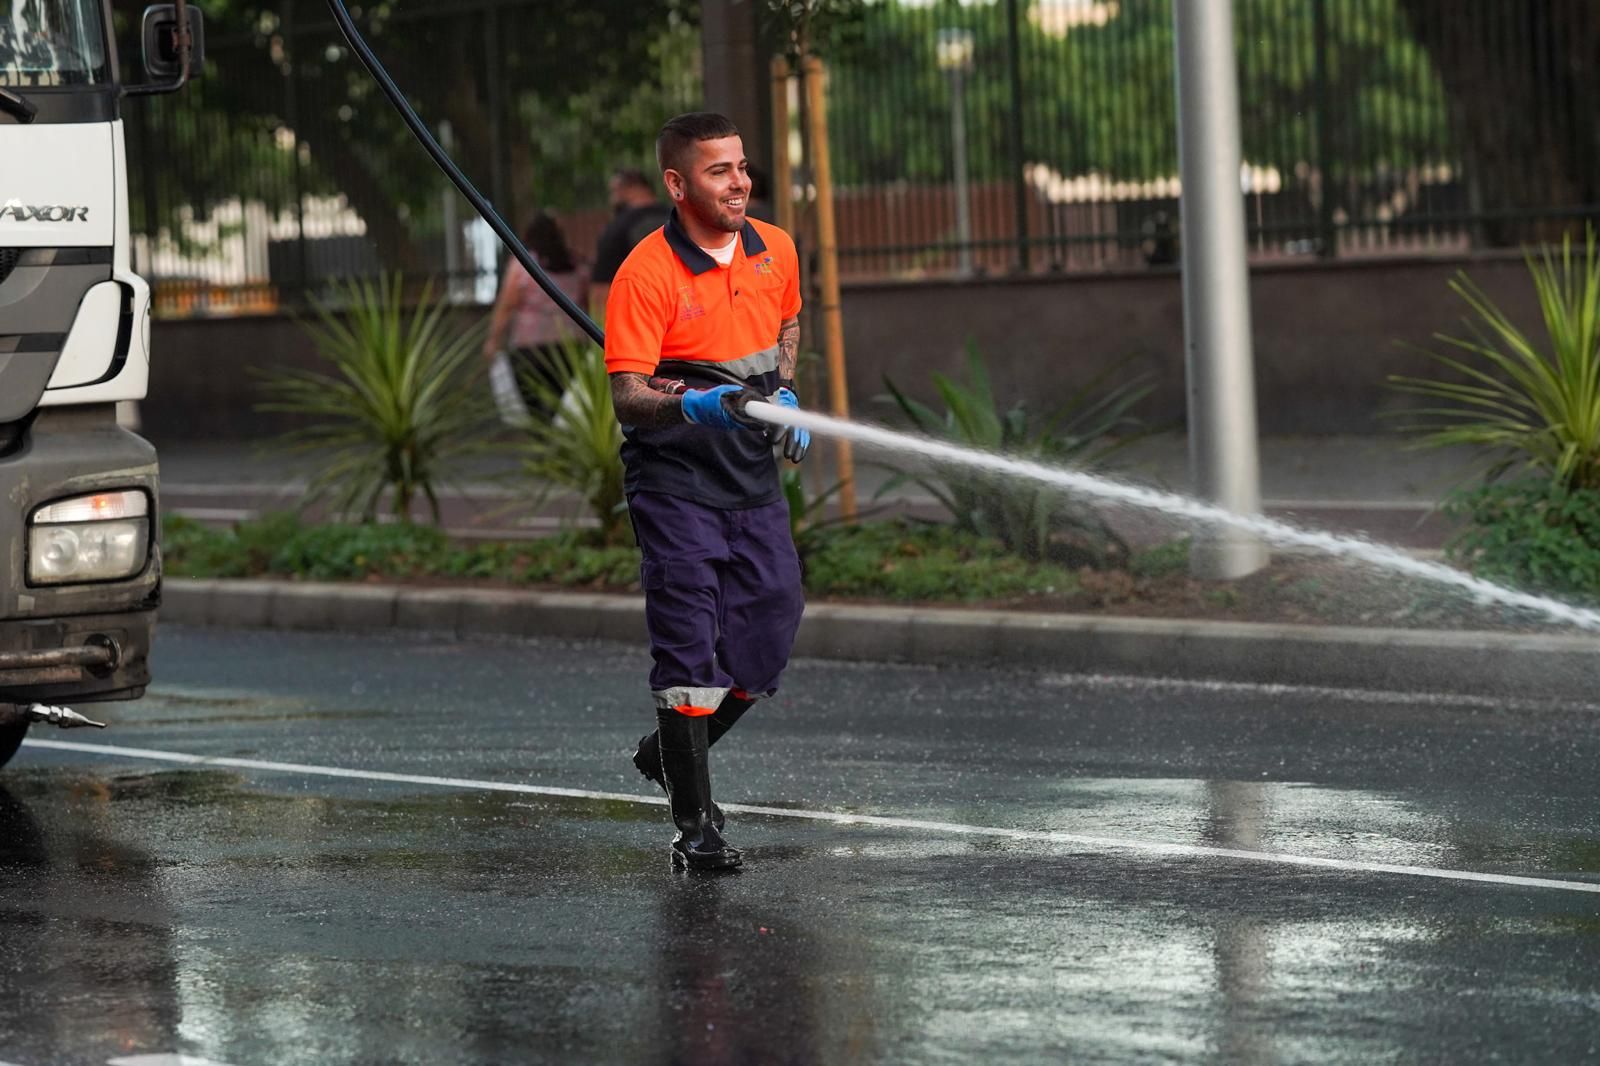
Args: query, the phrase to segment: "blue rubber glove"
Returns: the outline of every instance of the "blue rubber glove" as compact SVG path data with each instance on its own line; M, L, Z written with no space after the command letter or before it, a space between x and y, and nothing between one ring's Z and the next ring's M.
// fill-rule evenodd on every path
M751 391L731 384L717 386L707 389L692 389L682 393L682 407L685 417L689 422L722 430L750 428L755 424L743 417L742 401L751 397Z
M769 427L769 435L774 445L781 446L784 457L793 463L798 464L804 459L808 451L811 438L808 430L799 427L779 425ZM796 410L800 409L799 399L795 392L785 386L781 388L767 400L775 405Z

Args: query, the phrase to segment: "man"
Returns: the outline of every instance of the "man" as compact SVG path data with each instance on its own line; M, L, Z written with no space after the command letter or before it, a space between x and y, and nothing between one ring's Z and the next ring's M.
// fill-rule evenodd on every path
M626 257L645 236L661 227L670 213L670 206L659 201L650 180L637 168L620 168L611 175L608 188L614 216L598 237L595 259L592 267L590 309L597 314L604 311L611 283Z
M674 208L665 225L642 240L616 274L608 300L606 354L615 409L625 431L624 458L630 513L643 560L641 573L654 666L650 678L659 728L641 741L634 762L642 774L664 785L677 834L671 847L674 865L711 869L739 866L742 856L723 840L721 811L712 803L707 752L755 702L776 692L803 610L799 570L773 448L799 463L809 446L809 434L754 421L743 410L751 398L798 408L794 382L799 345L798 261L793 242L781 229L747 218L750 184L741 138L732 123L720 114L694 113L671 119L658 135L657 156Z

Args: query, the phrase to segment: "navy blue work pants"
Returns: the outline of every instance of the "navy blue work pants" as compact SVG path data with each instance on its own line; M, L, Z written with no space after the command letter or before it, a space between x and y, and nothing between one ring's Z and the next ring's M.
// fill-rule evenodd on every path
M642 555L641 576L654 666L649 680L658 707L672 707L688 715L711 714L730 690L739 690L755 699L774 693L789 657L804 607L799 561L790 532L786 501L748 509L718 509L664 494L641 492L629 498L630 514Z

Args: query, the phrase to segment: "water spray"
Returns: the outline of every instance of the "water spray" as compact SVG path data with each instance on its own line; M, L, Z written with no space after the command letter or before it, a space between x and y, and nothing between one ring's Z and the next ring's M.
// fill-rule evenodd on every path
M1281 545L1307 548L1463 591L1482 604L1496 604L1540 615L1560 623L1600 632L1600 611L1577 607L1552 599L1510 589L1443 565L1419 559L1403 551L1361 539L1308 530L1259 515L1240 514L1188 497L1120 482L1097 475L959 447L928 438L751 400L743 409L749 416L773 424L794 426L891 452L907 452L947 464L1042 484L1062 491L1241 531ZM604 346L604 332L548 275L491 203L475 188L428 130L358 31L342 0L327 0L344 37L423 147L494 231L504 245L559 307L596 343Z
M746 413L765 421L788 424L891 452L909 452L927 460L1043 484L1058 490L1241 531L1281 545L1307 548L1465 591L1481 604L1496 604L1543 615L1551 620L1591 630L1600 630L1600 611L1577 607L1550 598L1516 591L1440 564L1422 560L1402 550L1353 537L1308 530L1266 516L1239 514L1187 496L1160 491L1074 470L959 447L934 439L753 401L746 406Z

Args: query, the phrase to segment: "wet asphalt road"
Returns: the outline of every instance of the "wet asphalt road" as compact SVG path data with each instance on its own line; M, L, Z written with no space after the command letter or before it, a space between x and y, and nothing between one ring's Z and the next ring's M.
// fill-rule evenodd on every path
M1164 843L1433 868L1600 882L1600 720L1596 708L1368 698L1305 691L1163 685L967 670L876 668L800 662L779 699L752 712L712 759L719 800L814 811L845 811L970 826L1094 834L1140 847L967 836L955 830L733 814L730 834L748 858L739 875L689 877L669 870L664 807L645 803L190 765L28 746L0 776L0 1063L39 1066L174 1052L241 1066L293 1063L1573 1062L1600 1057L1600 894L1139 849ZM395 773L652 795L627 758L649 719L643 650L610 644L506 643L168 630L160 638L157 688L142 702L104 707L111 731L34 737Z

